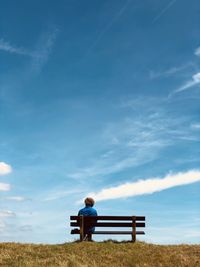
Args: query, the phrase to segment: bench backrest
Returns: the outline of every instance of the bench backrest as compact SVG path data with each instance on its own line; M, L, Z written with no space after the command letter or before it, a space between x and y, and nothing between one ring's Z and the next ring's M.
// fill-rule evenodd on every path
M75 226L80 227L83 222L85 226L106 227L132 227L134 222L136 228L137 227L145 227L145 217L143 216L70 216L70 220L72 221L70 224L71 226Z

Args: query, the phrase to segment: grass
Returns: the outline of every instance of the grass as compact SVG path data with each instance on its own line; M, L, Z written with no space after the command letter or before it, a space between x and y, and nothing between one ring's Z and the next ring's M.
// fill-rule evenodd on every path
M68 243L60 245L40 245L30 244L8 243L0 243L0 266L17 266L24 267L22 266L33 267L55 266L76 267L95 267L99 266L106 267L172 267L200 267L200 245L171 245L169 246L148 244L140 242L133 243L108 241L99 243L91 242L92 243L87 242L79 243L81 242Z

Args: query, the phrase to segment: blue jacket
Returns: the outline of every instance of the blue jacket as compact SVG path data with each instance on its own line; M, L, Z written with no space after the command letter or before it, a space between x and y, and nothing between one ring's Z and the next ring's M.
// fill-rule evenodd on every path
M89 206L87 206L79 210L78 215L79 216L83 215L84 216L97 216L97 211L93 208ZM84 230L86 230L86 232L91 233L93 233L95 231L95 227L92 227Z

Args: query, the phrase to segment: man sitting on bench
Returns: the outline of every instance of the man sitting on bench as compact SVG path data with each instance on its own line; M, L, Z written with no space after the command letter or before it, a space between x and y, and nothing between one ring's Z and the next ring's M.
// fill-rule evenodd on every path
M89 197L84 200L85 204L85 207L80 210L79 209L78 216L97 216L97 212L96 209L93 208L95 202L93 198L92 198ZM93 232L95 231L95 227L91 226L92 225L88 226L86 224L84 227L84 240L91 241L91 237Z

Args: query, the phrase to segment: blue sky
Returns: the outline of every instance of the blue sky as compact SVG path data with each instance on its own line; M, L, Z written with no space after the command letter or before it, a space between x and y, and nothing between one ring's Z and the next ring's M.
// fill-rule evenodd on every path
M131 0L99 1L95 0L81 1L75 0L45 1L18 1L17 5L13 1L7 0L0 3L0 100L0 241L8 241L46 243L61 243L75 239L69 233L69 216L77 213L85 196L92 196L97 200L96 207L100 215L146 215L147 222L146 235L140 239L155 243L198 243L200 236L200 164L200 37L199 18L200 4L198 0L148 1Z

